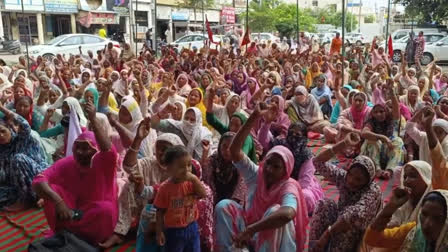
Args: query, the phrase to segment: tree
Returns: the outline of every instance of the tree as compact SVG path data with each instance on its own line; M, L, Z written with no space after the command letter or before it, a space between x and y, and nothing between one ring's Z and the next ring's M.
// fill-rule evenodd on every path
M214 0L179 0L178 3L179 6L185 8L193 9L194 14L194 18L195 22L197 20L196 15L197 9L201 9L204 8L204 10L213 6L214 4Z
M271 32L275 30L279 31L282 37L289 37L293 35L297 28L297 19L296 21L297 10L295 4L288 4L271 1L262 1L261 4L256 2L251 2L249 8L249 26L252 32ZM303 10L299 9L299 27L301 31L315 31L314 24L317 23L316 19ZM246 12L240 14L240 19L245 20Z
M448 18L448 1L444 0L395 0L394 3L401 4L405 6L405 11L408 15L413 16L421 15L422 19L421 22L436 22L440 23Z
M369 15L364 18L364 23L374 23L375 21L375 16L372 14Z
M327 8L311 10L309 10L312 16L319 20L320 21L319 23L325 24L329 24L333 25L337 27L342 27L342 12L335 12L331 10L333 9ZM356 29L358 24L358 22L357 17L353 15L349 12L346 12L345 25L345 27L346 31L351 32L351 31Z

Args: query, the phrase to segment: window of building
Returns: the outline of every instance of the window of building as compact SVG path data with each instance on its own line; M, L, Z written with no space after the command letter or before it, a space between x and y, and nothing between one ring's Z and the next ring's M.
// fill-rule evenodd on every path
M317 0L313 0L312 3L312 4L313 7L317 7L318 5L318 1Z

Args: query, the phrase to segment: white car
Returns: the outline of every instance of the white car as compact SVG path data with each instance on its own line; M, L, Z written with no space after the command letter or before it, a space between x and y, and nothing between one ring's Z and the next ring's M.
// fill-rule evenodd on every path
M190 34L182 37L169 44L176 48L180 51L184 48L190 48L192 49L194 47L198 49L198 50L204 47L204 41L208 40L208 36L207 36L200 34ZM213 34L213 38L214 42L219 42L221 41L221 37L214 35Z
M347 41L351 44L362 45L369 42L361 33L349 33L345 35L346 42Z
M107 39L102 38L98 36L90 34L66 34L57 37L42 45L38 45L30 47L29 50L30 54L35 57L42 56L50 59L54 57L58 54L72 54L76 55L79 54L79 46L81 46L83 53L87 53L88 49L89 50L93 51L95 55L97 50L102 50L109 42L113 43L114 47L121 48L118 42Z
M331 44L332 40L336 35L336 33L330 32L328 33L319 33L318 36L320 40L320 44L327 44L327 43Z
M408 35L404 37L393 42L393 58L392 58L394 62L400 62L401 60L401 52L405 50L409 37ZM445 37L445 35L441 33L424 33L425 42L425 46L428 46L438 41L439 41Z
M426 65L430 63L435 59L439 62L444 61L448 61L448 37L446 37L428 46L425 46L425 49L421 62L422 65Z
M274 34L268 33L251 33L250 36L252 41L256 40L261 41L263 40L267 42L269 40L274 43L280 43L281 41L282 40L278 37L273 35Z

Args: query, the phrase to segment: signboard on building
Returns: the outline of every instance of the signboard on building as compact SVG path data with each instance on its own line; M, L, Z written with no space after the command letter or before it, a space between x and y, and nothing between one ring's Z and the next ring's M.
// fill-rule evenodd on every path
M43 12L44 11L44 7L43 0L9 0L4 0L4 6L5 10L10 10L21 11L22 9L22 5L21 7L22 1L23 1L24 9L26 11L35 11L39 12L39 11Z
M173 22L174 21L188 21L189 19L189 13L181 12L172 12L171 14Z
M113 11L119 14L119 16L129 16L129 0L107 0L106 2L107 6L107 10L112 11Z
M221 23L224 24L235 24L235 8L231 7L223 7L221 11Z
M92 24L118 24L119 18L119 16L114 13L104 13L92 12L80 11L77 17L77 21L82 25L88 28Z
M78 11L78 4L77 0L45 0L45 12L48 13L77 13Z

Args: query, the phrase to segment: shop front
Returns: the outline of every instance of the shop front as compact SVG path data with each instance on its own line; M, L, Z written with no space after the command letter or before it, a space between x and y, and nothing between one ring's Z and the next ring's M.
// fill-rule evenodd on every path
M78 4L77 0L45 0L45 14L46 12L45 21L46 34L45 38L46 40L65 34L76 33L76 27L72 21L76 17L74 16L78 11Z
M173 26L172 32L173 30L173 41L187 34L188 28L189 17L189 13L188 10L184 10L186 11L178 12L172 12L172 16L171 14Z
M24 14L20 12L22 12L22 4L20 0L4 0L4 11L0 14L2 15L3 27L4 35L11 39L20 39L21 42L25 42L32 43L33 41L38 43L42 39L43 41L43 30L39 31L38 26L42 24L42 14L41 14L44 10L43 0L23 0Z

